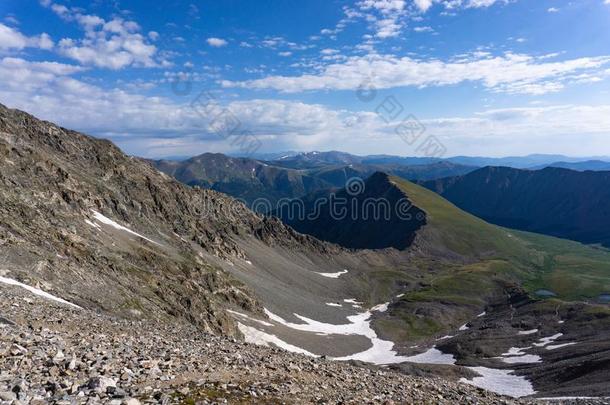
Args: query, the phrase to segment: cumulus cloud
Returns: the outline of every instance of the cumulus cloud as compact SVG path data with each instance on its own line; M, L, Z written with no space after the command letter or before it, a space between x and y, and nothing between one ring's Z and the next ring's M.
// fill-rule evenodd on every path
M357 3L357 5L362 13L358 15L366 17L364 18L371 23L375 31L375 36L381 39L391 38L399 35L405 24L404 18L406 14L406 2L403 0L363 0Z
M373 112L352 112L320 105L286 100L258 99L225 103L214 102L203 110L190 106L197 94L193 93L177 100L131 93L117 88L106 89L75 79L73 75L82 71L84 67L52 62L33 62L5 56L0 62L0 102L22 109L67 127L112 139L131 153L149 156L188 155L208 150L227 151L235 149L230 140L220 138L213 130L214 121L227 112L237 119L242 129L250 131L269 149L340 149L364 153L379 153L390 150L403 155L417 155L416 150L402 142L394 131L397 123L387 123ZM585 147L597 148L597 152L609 153L606 139L610 133L610 105L563 105L489 110L461 117L444 117L422 120L429 134L437 136L447 146L449 154L502 154L541 151L585 154Z
M432 5L432 0L414 0L414 3L419 10L423 12L426 12Z
M546 58L511 53L495 56L484 53L477 53L446 61L434 59L428 60L374 54L350 57L345 62L328 64L319 74L311 74L299 76L271 76L260 79L240 82L223 81L222 86L256 89L273 89L288 93L293 93L312 90L356 90L364 85L381 89L400 87L418 87L451 85L467 82L478 82L492 91L511 93L542 94L559 90L580 74L602 72L604 66L610 65L610 56L589 57L560 61L550 61Z
M41 5L48 7L61 18L67 21L75 21L84 31L85 37L81 39L64 38L59 41L58 46L60 54L86 65L90 65L117 70L130 66L156 67L163 64L154 60L158 49L153 45L148 43L146 38L140 32L142 28L135 22L116 17L111 20L107 20L95 15L82 14L79 9L72 9L63 5L44 0ZM158 34L148 33L149 38L154 39Z
M497 3L501 3L505 4L515 0L413 0L414 5L419 11L424 13L430 9L434 4L439 4L446 9L471 8L486 8L491 6Z
M53 48L54 44L49 35L44 33L38 36L28 37L22 34L22 33L15 29L0 23L0 50L21 50L28 47L37 48L48 50Z
M223 47L227 45L229 43L225 40L220 38L213 37L209 37L211 38L207 38L206 42L211 46L214 47Z

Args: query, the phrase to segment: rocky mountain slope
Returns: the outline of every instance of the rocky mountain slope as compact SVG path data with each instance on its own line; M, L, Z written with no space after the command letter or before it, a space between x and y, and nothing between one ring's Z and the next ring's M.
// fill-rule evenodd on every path
M128 317L184 318L208 331L236 333L234 321L222 309L227 306L235 306L254 311L261 311L260 305L245 286L202 258L204 253L221 258L244 258L244 253L235 239L242 234L269 243L308 245L307 239L275 221L261 217L222 194L208 190L194 190L162 174L145 162L126 156L110 142L96 139L36 119L28 114L0 106L0 267L1 275L52 292L61 292L60 296L83 307L97 308Z
M585 243L600 243L610 247L610 210L607 203L610 199L610 172L579 172L558 168L547 168L539 171L521 170L502 167L486 167L463 176L443 179L422 183L426 187L437 192L461 208L490 222L507 227L576 240Z

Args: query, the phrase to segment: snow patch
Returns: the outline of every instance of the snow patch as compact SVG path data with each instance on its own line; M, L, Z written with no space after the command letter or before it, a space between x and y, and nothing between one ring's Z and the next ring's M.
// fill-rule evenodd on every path
M160 244L154 241L135 232L128 228L123 226L108 218L98 212L93 210L93 213L96 220L106 225L112 226L116 229L123 231L148 241L154 244L161 246Z
M342 275L348 273L348 270L345 270L341 271L333 273L316 273L324 277L328 278L332 278L337 279Z
M271 320L292 329L307 332L342 335L359 335L368 338L371 342L371 347L367 350L342 357L334 358L334 360L357 360L371 363L379 365L399 363L408 361L408 357L397 355L396 351L392 350L394 346L393 342L383 340L377 337L376 332L372 329L370 324L373 311L382 312L387 309L387 304L381 304L368 311L347 317L349 323L336 325L317 321L297 314L292 314L304 323L295 323L289 322L265 308L265 312Z
M536 393L531 383L525 377L514 375L512 370L506 370L492 369L485 367L467 367L481 375L480 377L475 377L471 380L461 377L460 382L472 385L484 389L500 394L518 398L525 396L532 395Z
M504 363L513 364L529 364L538 363L542 362L541 356L528 354L524 354L520 356L506 357L501 359Z
M343 301L346 303L356 305L361 305L362 303L363 302L359 302L354 299L344 299Z
M538 329L533 329L531 330L524 331L520 331L519 330L518 335L528 335L533 334L538 332Z
M395 298L401 298L406 294L399 294L395 296L397 297Z
M460 326L459 331L464 331L469 329L469 328L468 324L463 324L465 325Z
M534 346L539 347L543 347L548 345L552 343L564 334L558 333L556 334L548 337L544 337L539 339L539 343L534 343Z
M247 326L239 322L238 323L238 328L243 335L246 342L268 347L270 343L277 347L291 352L298 353L314 357L318 357L318 356L308 351L293 345L287 343L277 337L277 336L263 332L255 328Z
M529 347L520 348L516 347L511 347L508 352L502 353L501 356L521 356L527 354L523 351L530 349L531 349L531 346L527 346Z
M434 347L423 353L405 358L407 362L415 363L420 364L428 364L451 365L455 365L456 361L455 357L451 354L446 354L442 352Z
M92 222L87 219L85 219L85 223L97 229L100 229L100 226L99 225Z
M455 337L452 335L446 335L441 337L435 340L437 340L437 341L449 339Z
M371 311L380 312L386 312L388 308L389 304L390 303L384 303L373 307L372 309L371 307Z
M260 324L264 326L269 326L267 327L273 326L273 324L257 319L251 317L246 314L244 314L240 312L231 310L227 310L227 312L249 320Z
M486 315L486 311L483 312L476 316L478 317L480 317L478 318L482 317Z
M570 342L561 344L554 345L550 345L545 348L548 350L553 350L569 346L577 344L577 342Z
M332 302L330 303L326 303L327 306L336 307L342 307L342 305L337 303L332 303Z
M62 299L46 292L37 288L27 285L15 280L6 277L0 276L0 282L9 285L17 286L25 289L32 293L41 297L71 306L79 309L83 309L81 307L70 302Z

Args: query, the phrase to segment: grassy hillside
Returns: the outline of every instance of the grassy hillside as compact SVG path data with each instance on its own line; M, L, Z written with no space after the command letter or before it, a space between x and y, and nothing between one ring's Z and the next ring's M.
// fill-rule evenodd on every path
M435 193L405 180L393 177L392 179L409 197L415 204L427 213L428 223L427 237L432 238L432 242L467 256L478 258L479 262L470 266L476 267L478 273L492 271L496 276L501 275L521 282L528 292L534 295L537 290L546 289L556 294L558 298L569 300L596 299L601 294L610 292L610 252L570 241L547 236L512 230L490 224L461 210ZM451 279L459 278L463 280L464 276L459 270ZM469 275L474 270L463 268Z
M390 315L376 321L375 326L383 336L398 341L411 341L444 334L473 319L491 303L506 300L508 291L524 291L535 301L539 301L539 313L554 312L558 303L576 301L598 302L599 295L610 291L610 252L573 242L546 236L511 230L490 224L463 211L433 192L400 178L390 177L391 181L399 187L415 205L425 211L428 224L419 232L419 244L429 248L432 253L415 254L412 260L415 272L401 277L406 286L402 296L392 305ZM540 290L548 290L557 295L551 297L541 297L535 293ZM595 305L590 307L603 310L604 306ZM448 252L445 258L436 252ZM459 253L459 257L451 256L449 252ZM370 280L371 285L378 280Z

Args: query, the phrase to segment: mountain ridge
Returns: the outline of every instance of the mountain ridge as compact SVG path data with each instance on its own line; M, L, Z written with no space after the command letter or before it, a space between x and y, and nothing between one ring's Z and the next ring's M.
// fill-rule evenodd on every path
M610 212L604 202L609 199L610 172L581 172L560 168L547 167L541 170L523 170L504 167L486 167L462 176L420 183L426 187L437 192L463 209L491 222L502 226L571 239L587 243L600 243L610 247L610 235L607 231L610 221Z

